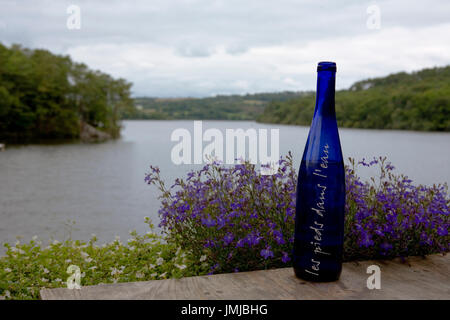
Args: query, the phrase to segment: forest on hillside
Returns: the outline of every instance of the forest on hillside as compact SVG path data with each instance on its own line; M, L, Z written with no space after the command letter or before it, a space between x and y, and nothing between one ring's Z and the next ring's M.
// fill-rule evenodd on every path
M450 66L425 69L417 72L408 73L402 72L383 77L365 80L357 82L348 89L336 91L336 112L338 124L342 127L415 130L422 131L450 131ZM310 92L285 102L271 102L257 118L258 122L304 125L311 125L315 104L315 92Z
M213 120L253 120L259 115L263 113L264 109L270 102L275 101L279 102L286 101L301 95L301 92L297 92L285 91L286 92L249 94L243 95L218 95L213 97L201 98L159 98L143 97L135 98L135 105L137 108L131 113L124 114L124 118L129 119L191 119L202 120L206 119Z
M24 142L61 139L78 139L81 133L81 129L87 125L107 134L112 137L117 137L120 132L120 119L122 113L133 108L133 101L130 95L131 84L123 79L115 79L108 75L99 71L90 70L86 65L74 62L67 56L56 55L46 50L33 50L24 48L18 45L13 45L9 47L0 44L0 142Z

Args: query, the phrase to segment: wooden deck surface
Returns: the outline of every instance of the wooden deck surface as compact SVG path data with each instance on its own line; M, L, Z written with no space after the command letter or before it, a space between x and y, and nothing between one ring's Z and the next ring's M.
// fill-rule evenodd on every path
M285 268L259 271L202 276L173 279L88 286L73 290L62 288L41 290L41 299L194 299L322 299L450 299L450 255L433 255L426 258L416 257L410 257L404 263L399 260L381 261L350 262L344 264L340 280L332 283L313 283L300 280L295 277L291 268ZM381 289L368 290L367 285L367 278L371 275L366 273L369 265L378 265L381 270Z

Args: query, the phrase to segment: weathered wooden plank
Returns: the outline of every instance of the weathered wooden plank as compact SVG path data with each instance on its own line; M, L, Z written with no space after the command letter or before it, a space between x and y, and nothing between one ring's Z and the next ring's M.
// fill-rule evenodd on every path
M433 255L426 258L418 257L410 257L404 263L398 259L389 261L369 261L345 263L340 280L332 283L314 283L301 280L295 277L291 268L287 268L184 278L91 286L87 286L77 290L71 290L63 288L41 290L41 299L192 299L196 300L215 299L329 299L450 299L450 255ZM381 268L381 290L368 290L367 285L367 267L374 264Z

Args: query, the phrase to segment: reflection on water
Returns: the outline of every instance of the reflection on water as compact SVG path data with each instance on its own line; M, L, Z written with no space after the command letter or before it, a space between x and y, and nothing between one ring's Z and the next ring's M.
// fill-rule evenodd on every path
M135 229L140 232L148 231L143 221L145 216L150 216L157 226L158 194L157 189L144 184L144 176L149 164L160 166L163 177L171 181L195 167L191 165L174 166L170 158L171 149L177 143L169 141L172 131L177 128L185 128L193 132L193 121L126 121L122 139L101 144L36 145L11 147L0 153L0 243L15 242L16 236L21 235L28 241L34 234L43 239L54 238L62 241L69 236L78 239L87 239L94 233L101 241L111 241L116 234L126 241L130 230ZM407 174L417 183L430 184L450 181L450 133L427 133L400 131L341 129L340 133L344 157L369 158L385 154L401 173ZM292 150L298 167L309 128L293 126L267 125L248 122L203 121L203 129L218 128L225 134L225 128L280 128L280 155ZM68 223L69 219L77 222L72 228ZM367 176L372 172L366 172L363 176Z

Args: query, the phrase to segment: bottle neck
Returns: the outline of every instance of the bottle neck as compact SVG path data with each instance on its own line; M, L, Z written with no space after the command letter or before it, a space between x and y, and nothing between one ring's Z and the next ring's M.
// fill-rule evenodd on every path
M315 107L314 116L336 117L335 112L335 71L327 70L319 70L318 73L317 85L316 96L316 103Z

